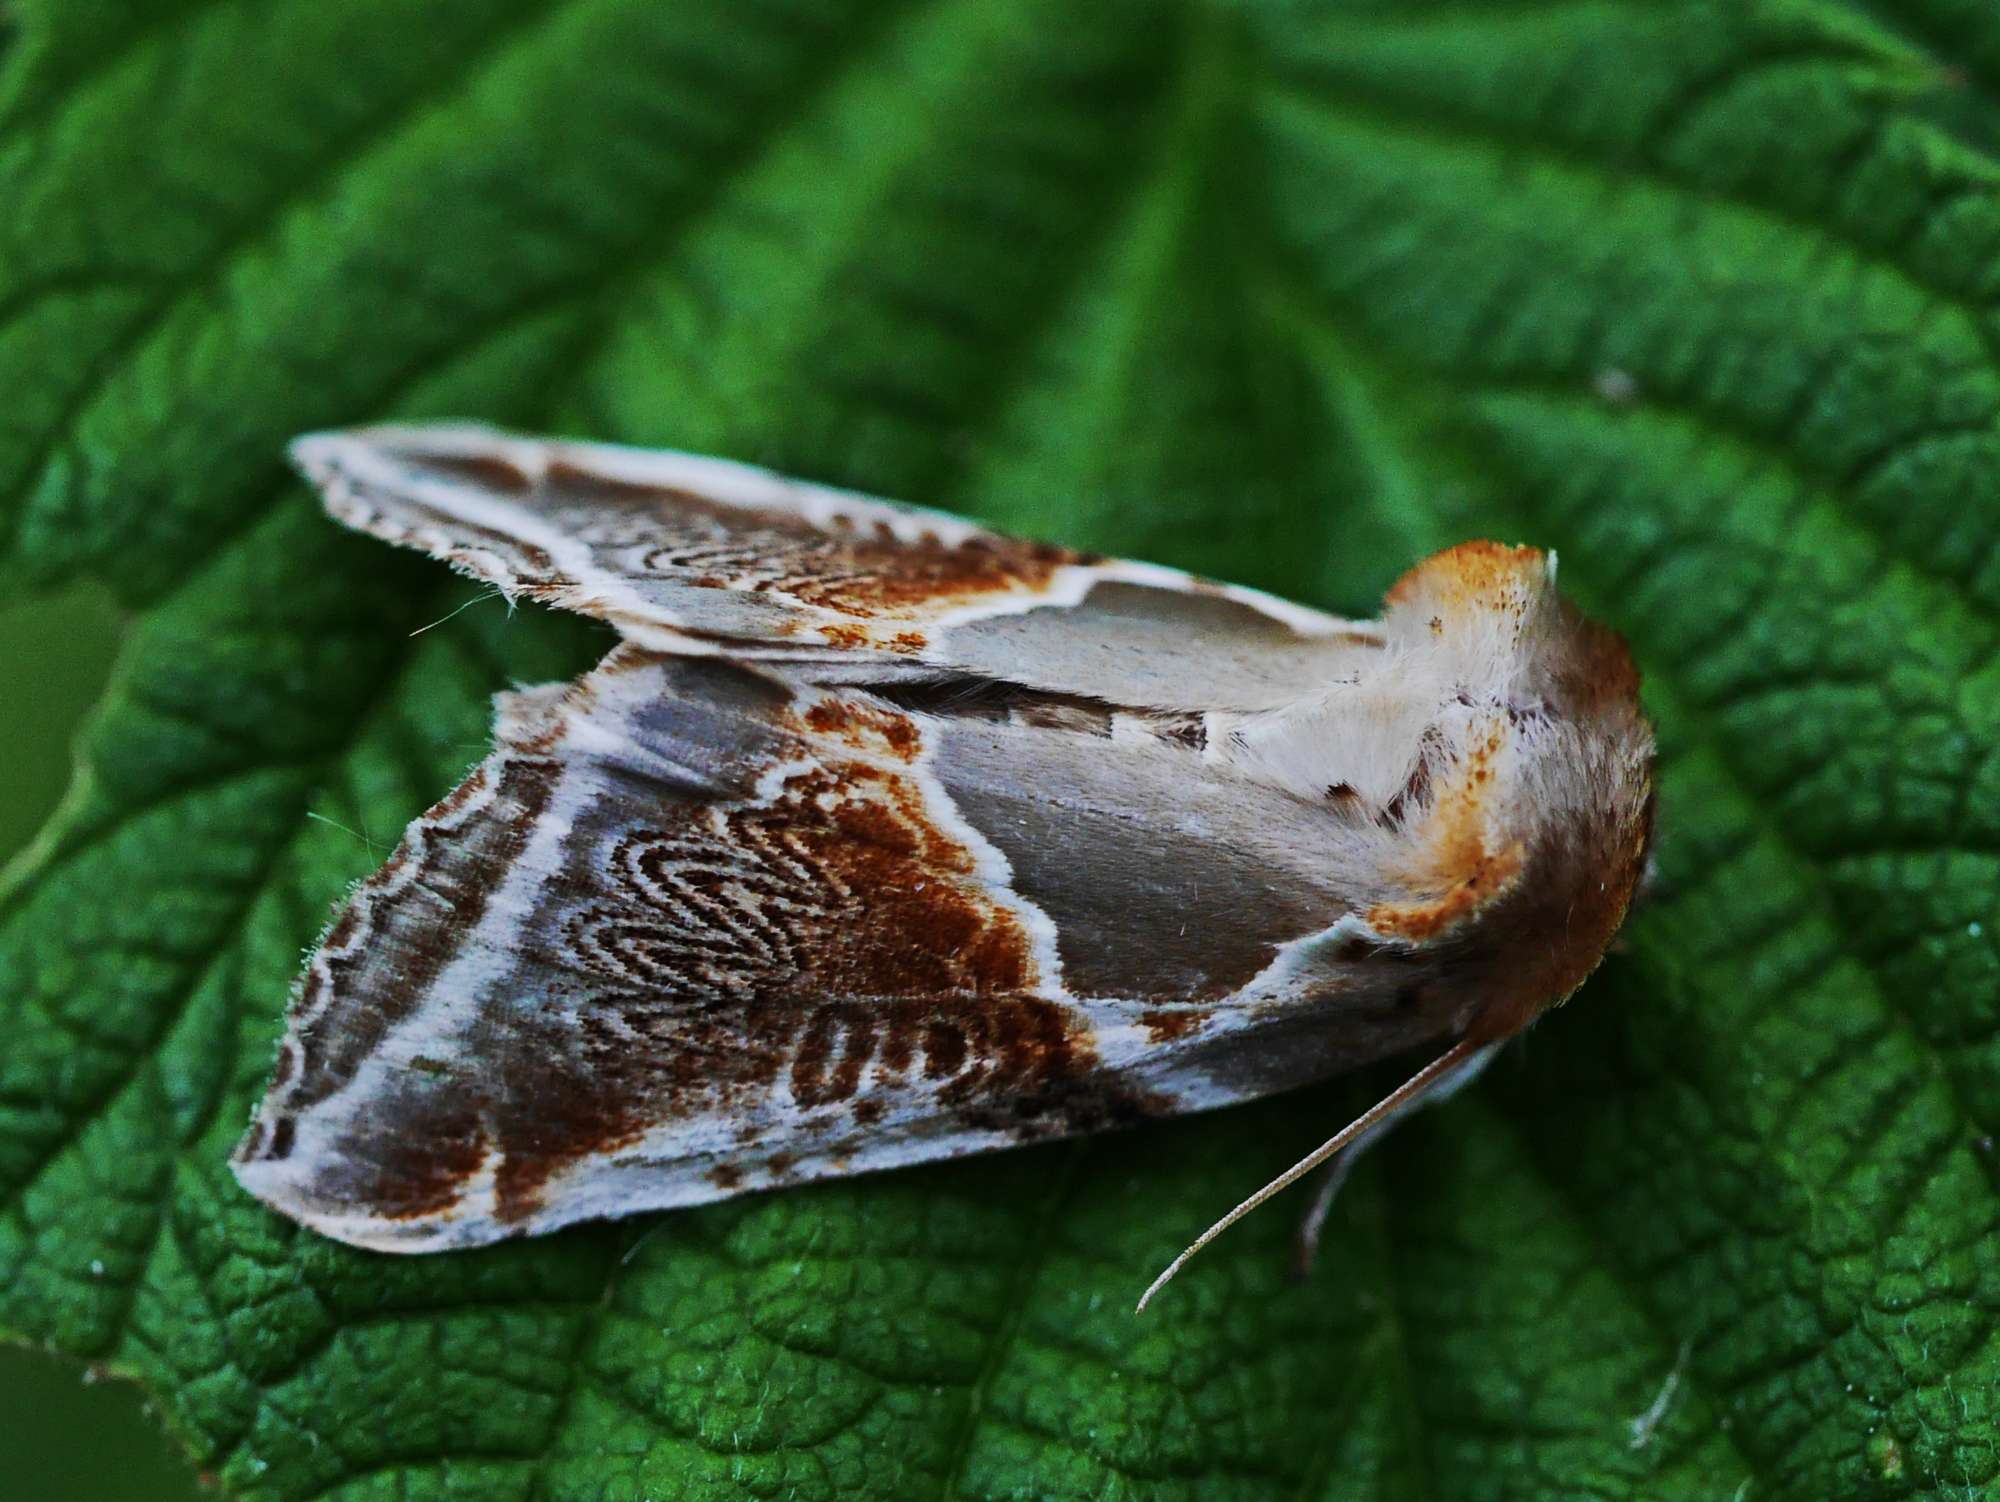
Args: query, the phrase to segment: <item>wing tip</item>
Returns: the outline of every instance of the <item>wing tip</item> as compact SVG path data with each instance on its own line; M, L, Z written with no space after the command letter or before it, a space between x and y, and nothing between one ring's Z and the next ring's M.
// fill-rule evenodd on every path
M287 446L287 456L294 469L315 486L323 489L358 446L354 431L324 430L301 435L291 440Z
M490 1233L482 1234L476 1220L437 1213L402 1218L370 1212L363 1208L330 1206L295 1160L260 1156L235 1156L228 1166L240 1187L266 1208L303 1229L338 1242L372 1252L405 1255L440 1252L476 1246L496 1238Z

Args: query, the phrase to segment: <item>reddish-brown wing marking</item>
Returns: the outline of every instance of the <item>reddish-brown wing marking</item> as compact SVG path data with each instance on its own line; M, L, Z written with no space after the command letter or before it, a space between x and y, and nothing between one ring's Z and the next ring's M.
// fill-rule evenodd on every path
M344 520L443 556L502 587L613 620L629 641L577 684L507 697L494 755L410 832L331 926L304 977L273 1083L236 1165L246 1186L311 1227L363 1244L416 1251L1214 1106L1269 1092L1428 1040L1459 1039L1466 1059L1578 985L1623 917L1649 836L1651 743L1624 648L1561 602L1542 554L1471 543L1410 571L1379 623L1350 624L1182 575L995 539L959 523L708 461L443 429L307 439L299 454Z

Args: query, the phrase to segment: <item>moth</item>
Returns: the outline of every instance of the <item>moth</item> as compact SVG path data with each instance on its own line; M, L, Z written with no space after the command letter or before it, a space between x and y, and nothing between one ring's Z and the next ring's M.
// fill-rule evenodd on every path
M1554 557L1531 548L1469 542L1418 563L1392 587L1379 620L1351 621L1183 572L999 536L963 521L708 458L450 427L407 427L307 436L292 453L341 523L438 558L502 592L608 621L623 639L579 680L500 695L493 750L348 897L304 967L267 1091L233 1163L249 1192L314 1231L379 1251L422 1252L1199 1112L1289 1089L1404 1051L1432 1055L1411 1080L1213 1228L1459 1083L1594 969L1626 914L1652 837L1654 748L1628 649L1556 593Z

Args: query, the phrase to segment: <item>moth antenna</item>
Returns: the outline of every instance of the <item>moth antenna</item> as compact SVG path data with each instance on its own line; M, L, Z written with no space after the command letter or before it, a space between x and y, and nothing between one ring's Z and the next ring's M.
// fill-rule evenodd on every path
M422 634L453 619L459 614L475 605L497 598L505 598L505 593L495 585L477 593L445 616L431 622L408 633L410 637ZM509 601L509 614L513 614L513 604Z
M1153 1298L1201 1250L1237 1221L1313 1170L1436 1083L1442 1077L1477 1054L1486 1043L1467 1036L1317 1148L1225 1214L1176 1257L1146 1289L1134 1311L1141 1314Z

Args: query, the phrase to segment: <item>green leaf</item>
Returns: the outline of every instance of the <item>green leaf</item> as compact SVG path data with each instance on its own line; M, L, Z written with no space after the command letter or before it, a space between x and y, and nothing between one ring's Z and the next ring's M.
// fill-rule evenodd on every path
M998 1498L1975 1499L2000 1482L2000 407L2000 19L1983 0L961 0L21 0L0 83L0 568L18 585L93 578L139 613L67 803L0 896L0 1326L145 1381L196 1462L235 1496L280 1499ZM1663 734L1662 888L1601 975L1468 1096L1405 1130L1356 1175L1308 1285L1286 1281L1287 1212L1253 1217L1138 1320L1132 1297L1206 1220L1341 1121L1371 1080L1104 1140L764 1197L445 1258L381 1259L298 1232L239 1193L224 1160L266 1073L289 980L334 899L482 749L494 689L574 672L605 644L590 628L468 600L432 566L333 530L282 468L283 440L306 427L443 413L713 451L1362 611L1422 549L1482 532L1558 547L1568 588L1631 636Z

